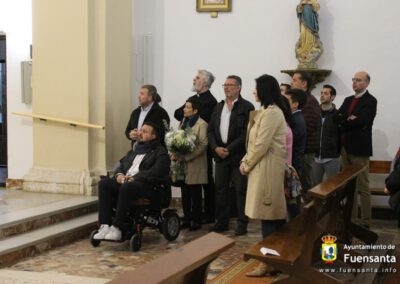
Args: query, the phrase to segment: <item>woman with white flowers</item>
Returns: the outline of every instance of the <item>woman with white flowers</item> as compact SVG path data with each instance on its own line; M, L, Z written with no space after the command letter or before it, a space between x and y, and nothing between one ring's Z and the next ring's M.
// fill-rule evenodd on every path
M200 227L202 207L202 189L201 184L206 184L208 180L207 171L207 151L206 151L208 143L207 134L207 123L199 117L199 112L202 104L198 98L189 98L186 102L183 110L184 114L184 118L180 125L181 129L191 128L192 134L196 135L198 143L196 144L196 148L191 153L183 155L171 155L171 160L180 160L185 162L185 182L181 188L182 204L184 216L181 228L188 228L191 230L198 230Z

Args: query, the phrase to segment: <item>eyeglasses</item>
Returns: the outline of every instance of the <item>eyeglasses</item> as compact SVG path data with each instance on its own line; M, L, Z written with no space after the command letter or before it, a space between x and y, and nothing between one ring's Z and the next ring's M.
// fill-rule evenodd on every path
M358 78L352 78L352 82L361 82L365 80Z
M222 87L230 87L237 86L237 84L223 84Z

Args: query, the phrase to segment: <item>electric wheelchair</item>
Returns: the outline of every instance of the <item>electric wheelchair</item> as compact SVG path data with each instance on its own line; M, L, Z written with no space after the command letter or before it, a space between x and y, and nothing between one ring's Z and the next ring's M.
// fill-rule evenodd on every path
M120 228L122 233L121 236L121 240L117 241L111 241L112 242L125 242L126 240L130 240L130 249L135 252L140 250L142 242L143 229L147 227L157 230L164 235L165 239L172 241L178 237L180 232L180 219L175 209L168 209L171 199L171 187L169 183L160 185L156 186L163 194L161 200L158 202L151 202L147 199L139 199L132 202L132 207L127 217L127 222ZM109 241L111 240L97 240L93 238L98 231L97 229L91 232L90 239L91 245L95 247L99 246L102 241Z

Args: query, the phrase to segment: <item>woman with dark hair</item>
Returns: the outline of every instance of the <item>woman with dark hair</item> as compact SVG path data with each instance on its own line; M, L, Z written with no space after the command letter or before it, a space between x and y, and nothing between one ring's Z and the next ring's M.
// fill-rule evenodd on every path
M181 160L185 162L185 182L181 188L182 204L184 216L181 228L188 228L193 231L201 228L202 194L202 184L206 184L208 180L207 161L207 147L208 143L207 132L207 124L204 120L200 118L199 114L201 110L201 103L199 99L192 97L187 100L183 109L184 117L180 125L181 129L191 128L192 133L197 136L198 143L194 151L189 154L179 156L171 155L171 160Z
M264 238L282 226L286 221L287 210L284 189L285 160L287 156L286 149L286 130L287 126L284 114L287 110L287 105L281 95L279 85L276 79L269 75L263 75L256 79L256 88L253 93L257 102L260 102L261 108L258 110L250 113L249 123L247 133L247 152L241 161L240 170L243 175L248 175L248 182L245 212L248 217L261 220L262 232L262 237ZM272 271L266 264L261 262L259 266L253 271L245 275L254 277L263 276Z

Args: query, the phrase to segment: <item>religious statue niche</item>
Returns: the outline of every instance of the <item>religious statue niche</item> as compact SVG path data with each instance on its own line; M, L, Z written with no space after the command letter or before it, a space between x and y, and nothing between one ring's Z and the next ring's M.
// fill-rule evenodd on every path
M297 6L297 15L299 20L300 26L300 35L295 48L296 53L296 57L299 63L298 65L298 69L318 69L316 61L317 61L321 55L323 51L323 45L319 37L319 33L318 16L317 11L321 8L317 0L300 0L300 2Z

